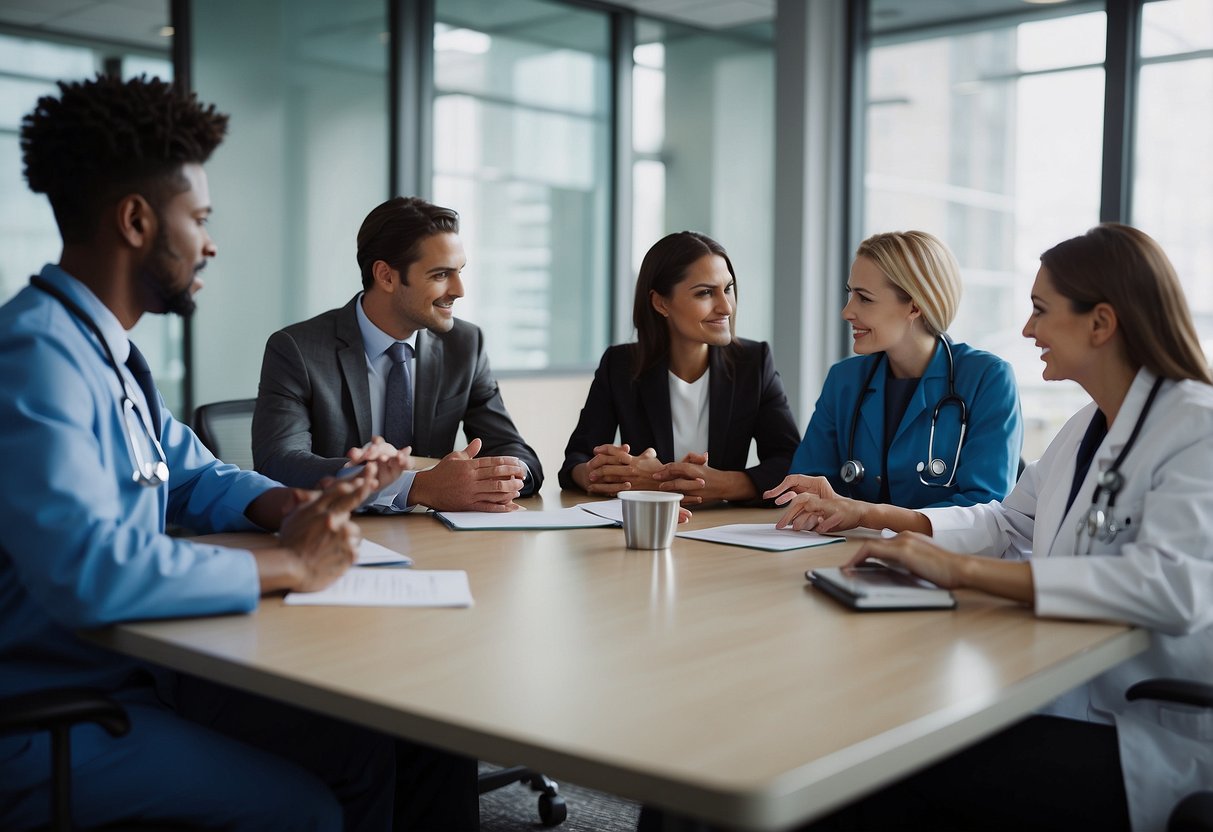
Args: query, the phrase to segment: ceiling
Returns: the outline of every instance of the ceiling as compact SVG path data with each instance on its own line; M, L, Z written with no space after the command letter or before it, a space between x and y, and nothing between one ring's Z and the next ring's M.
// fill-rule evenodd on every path
M0 0L0 24L24 30L96 39L161 51L167 48L169 39L160 32L169 22L168 0ZM728 29L773 21L777 0L612 0L613 4L633 9L642 14L715 30ZM870 0L872 12L871 22L874 31L909 28L960 18L969 19L1027 11L1029 0ZM476 19L483 18L487 24L503 14L509 15L510 6L500 0L465 0L453 3ZM1078 0L1062 0L1072 4Z
M0 0L0 23L28 31L87 38L163 51L169 48L170 39L161 34L161 29L169 23L169 0Z

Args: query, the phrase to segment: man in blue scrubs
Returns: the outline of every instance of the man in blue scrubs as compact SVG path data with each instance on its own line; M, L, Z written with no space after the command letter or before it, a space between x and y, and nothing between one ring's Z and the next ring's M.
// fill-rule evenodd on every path
M74 821L88 827L123 819L237 829L390 829L393 808L394 762L392 742L372 732L165 671L93 646L74 632L126 620L249 612L267 592L318 590L336 580L354 560L359 534L349 515L400 463L391 458L321 492L287 489L259 475L219 462L161 403L141 355L125 334L146 313L190 314L201 268L217 251L205 228L211 207L203 164L223 138L228 118L158 80L102 78L60 86L59 96L44 96L20 128L25 174L31 190L48 195L63 239L62 255L0 310L0 452L7 471L0 483L0 697L64 687L96 688L123 703L131 719L131 734L115 740L91 724L73 730ZM50 743L45 733L0 737L0 829L47 824ZM278 530L277 546L250 553L165 535L166 521L200 531Z

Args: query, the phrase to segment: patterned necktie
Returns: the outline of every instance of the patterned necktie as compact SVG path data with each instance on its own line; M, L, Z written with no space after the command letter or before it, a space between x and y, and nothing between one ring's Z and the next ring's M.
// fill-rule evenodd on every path
M142 392L146 403L155 437L159 439L162 427L159 407L151 371L147 361L141 352L133 342L129 342L130 352L125 364Z
M392 363L387 379L384 407L383 435L385 440L399 450L412 445L413 423L413 395L409 363L414 355L412 346L403 342L395 342L387 351Z

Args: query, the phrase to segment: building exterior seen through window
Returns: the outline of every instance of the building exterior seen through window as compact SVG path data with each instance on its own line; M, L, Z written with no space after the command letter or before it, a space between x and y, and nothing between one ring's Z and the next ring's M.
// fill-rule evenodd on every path
M611 100L609 15L544 0L517 0L492 6L460 0L437 0L434 38L433 201L459 210L468 263L464 275L466 296L458 302L459 314L484 329L495 369L512 370L592 367L608 338L610 295L610 209Z

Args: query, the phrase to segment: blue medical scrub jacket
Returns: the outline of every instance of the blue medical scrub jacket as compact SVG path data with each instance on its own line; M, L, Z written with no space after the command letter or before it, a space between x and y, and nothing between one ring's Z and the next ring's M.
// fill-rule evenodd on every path
M183 526L209 532L254 529L243 513L250 502L277 483L216 460L186 426L175 420L156 395L162 422L161 440L170 472L167 484L149 488L136 483L118 380L95 335L54 297L28 286L0 310L0 456L6 471L0 482L0 696L65 685L117 690L142 664L79 640L73 631L125 620L245 612L256 606L260 589L252 554L165 536L166 517ZM41 274L92 316L102 331L138 404L143 405L141 392L123 365L130 351L126 333L111 312L85 287L56 266L47 266ZM23 738L0 739L0 762L6 757L4 742L24 742ZM148 442L143 431L134 430L135 441Z
M938 402L948 391L948 363L945 349L939 345L910 401L889 447L887 475L882 466L887 360L882 360L864 395L854 441L854 456L866 468L863 481L849 485L841 481L840 469L848 457L852 420L864 381L878 355L854 356L831 367L804 437L793 458L790 473L826 476L839 494L871 502L879 501L880 477L888 475L891 504L913 509L953 505L967 506L1004 498L1015 482L1023 436L1022 420L1017 389L1010 365L998 357L957 342L951 346L955 362L955 388L966 404L970 418L952 488L931 487L921 484L916 465L927 460L932 414ZM957 407L950 404L942 408L936 427L934 454L946 462L950 473L956 454L960 426ZM927 481L947 482L946 476Z

